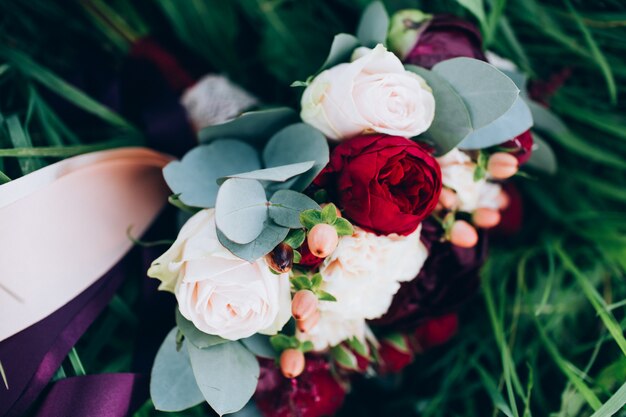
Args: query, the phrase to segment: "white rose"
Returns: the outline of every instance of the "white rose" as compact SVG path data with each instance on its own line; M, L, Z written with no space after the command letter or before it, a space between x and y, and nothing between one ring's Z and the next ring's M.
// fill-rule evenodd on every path
M497 184L489 182L484 179L474 181L474 174L476 165L467 154L456 148L436 160L440 163L442 174L442 181L443 185L455 191L459 200L459 210L466 212L472 212L478 208L487 208L498 209L498 197L501 187Z
M290 317L290 284L288 274L278 276L271 273L263 258L251 264L236 257L219 243L216 233L214 209L207 209L197 213L184 225L172 247L152 263L147 275L161 280L160 289L174 292L178 301L180 313L203 332L231 340L248 337L256 333L274 334L280 330Z
M328 137L334 139L345 139L359 134L376 132L405 137L413 137L427 130L433 121L435 110L435 101L430 88L420 76L405 70L400 60L380 44L372 50L357 49L355 56L359 56L353 62L340 64L320 73L304 91L301 102L302 109L301 114L302 119L320 130Z
M306 333L300 333L299 331L297 335L300 340L307 340L312 342L316 351L321 351L337 345L346 340L356 337L361 341L365 341L365 334L366 324L364 319L346 319L342 314L338 314L331 311L326 311L322 310L320 313L320 319L317 325Z

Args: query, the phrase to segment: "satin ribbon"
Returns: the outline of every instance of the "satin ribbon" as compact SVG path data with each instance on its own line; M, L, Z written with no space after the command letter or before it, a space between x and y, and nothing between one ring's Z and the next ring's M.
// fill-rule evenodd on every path
M74 298L101 277L126 254L133 244L126 233L129 226L133 226L133 233L141 235L158 213L166 200L168 192L160 171L170 158L159 153L141 148L126 148L79 156L65 160L8 183L0 187L0 318L0 342L48 316Z

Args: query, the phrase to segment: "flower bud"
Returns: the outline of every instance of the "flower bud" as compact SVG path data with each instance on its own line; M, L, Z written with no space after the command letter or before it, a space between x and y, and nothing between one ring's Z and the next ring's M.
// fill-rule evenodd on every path
M497 198L497 203L498 207L500 210L504 210L508 208L510 204L510 198L507 192L503 190L501 190L501 191Z
M491 176L496 179L505 179L509 178L517 173L519 164L517 158L511 154L503 152L498 152L491 155L488 160L487 169Z
M266 255L265 260L269 267L274 271L280 274L289 272L292 269L294 256L293 248L285 243L281 243L273 249L270 253Z
M498 210L487 208L479 208L474 211L472 217L473 223L477 226L481 228L491 228L497 226L500 222L501 216Z
M320 319L320 313L317 309L313 314L304 319L296 320L296 325L299 331L303 333L306 333L314 328L318 323Z
M456 220L452 226L450 234L450 240L453 245L464 248L469 248L473 247L477 244L478 240L478 235L476 229L467 222L463 220Z
M294 296L291 304L293 317L298 320L302 320L306 319L311 316L315 313L318 307L319 302L317 297L312 291L306 290L299 290Z
M338 242L338 235L336 230L332 225L320 223L314 226L309 232L307 239L308 246L312 254L320 258L325 258L333 252L337 246Z
M449 210L455 208L458 204L458 198L455 191L448 188L442 188L439 198L439 202L442 207Z
M281 371L285 377L290 378L294 378L298 376L303 372L305 365L305 360L304 353L297 349L287 349L282 352L280 359L280 367Z

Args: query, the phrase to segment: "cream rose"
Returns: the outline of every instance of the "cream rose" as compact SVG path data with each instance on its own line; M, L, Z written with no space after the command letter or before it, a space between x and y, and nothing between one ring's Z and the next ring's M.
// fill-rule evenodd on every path
M235 340L251 336L256 333L274 334L280 330L290 317L290 286L288 274L275 275L271 272L263 259L250 263L236 257L219 243L216 233L215 218L213 208L201 211L188 220L181 230L177 239L170 249L152 263L147 275L163 281L158 289L175 292L181 314L203 332L231 340Z
M442 181L443 185L455 191L459 200L459 210L467 212L472 212L478 208L487 208L498 209L498 198L501 189L500 185L481 179L475 182L474 177L476 165L467 154L456 148L436 160L440 163L442 174Z
M302 109L301 116L303 120L320 130L328 137L334 139L346 139L362 133L376 132L403 137L413 137L427 130L433 121L435 110L435 101L430 88L420 76L405 70L400 60L380 44L372 50L360 49L355 52L356 59L352 62L340 64L320 73L305 90L301 102Z
M309 333L299 333L298 337L303 340L310 340L314 345L316 350L322 350L336 345L345 340L355 337L364 340L366 320L378 318L386 312L391 304L393 297L400 287L401 282L414 279L419 273L428 255L428 250L420 240L421 226L409 236L392 235L380 236L355 227L355 233L351 236L342 237L336 249L322 264L319 271L323 278L322 289L337 298L335 302L321 301L319 307L321 315L319 323Z

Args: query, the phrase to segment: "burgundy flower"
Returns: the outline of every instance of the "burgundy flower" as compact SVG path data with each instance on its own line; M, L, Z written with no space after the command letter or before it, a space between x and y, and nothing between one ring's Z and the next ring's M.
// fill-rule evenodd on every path
M397 233L403 235L411 234L434 209L437 204L442 185L439 165L426 147L403 137L382 135L365 135L343 141L332 151L329 164L314 182L316 186L325 187L343 210L343 214L356 225L379 234Z
M442 233L441 227L432 219L428 219L423 223L422 240L429 249L430 254L421 271L414 280L403 283L394 297L393 301L387 313L379 319L374 320L371 324L386 326L391 325L395 328L406 329L413 329L426 320L453 312L470 297L474 294L479 285L479 270L486 258L487 252L487 238L485 233L480 233L479 243L474 248L461 248L440 240Z
M298 265L306 268L313 269L317 268L325 259L316 256L312 254L309 248L306 239L299 249L301 255L301 259Z
M328 361L324 358L307 355L307 361L305 370L298 378L290 379L284 377L273 361L260 359L261 371L257 388L254 398L259 409L265 417L322 417L334 415L342 405L346 393L345 389L333 375L330 371Z
M404 63L416 65L429 69L438 63L442 61L458 57L468 57L486 61L482 48L482 37L477 27L472 23L449 14L437 15L432 19L424 23L425 28L419 36L415 45L405 58Z
M445 343L456 334L458 327L458 318L457 314L454 313L431 319L419 326L414 333L416 341L422 351Z
M527 131L504 143L498 146L504 148L513 150L512 154L516 157L520 165L524 164L530 159L532 152L533 143L534 143L532 134L530 130Z

